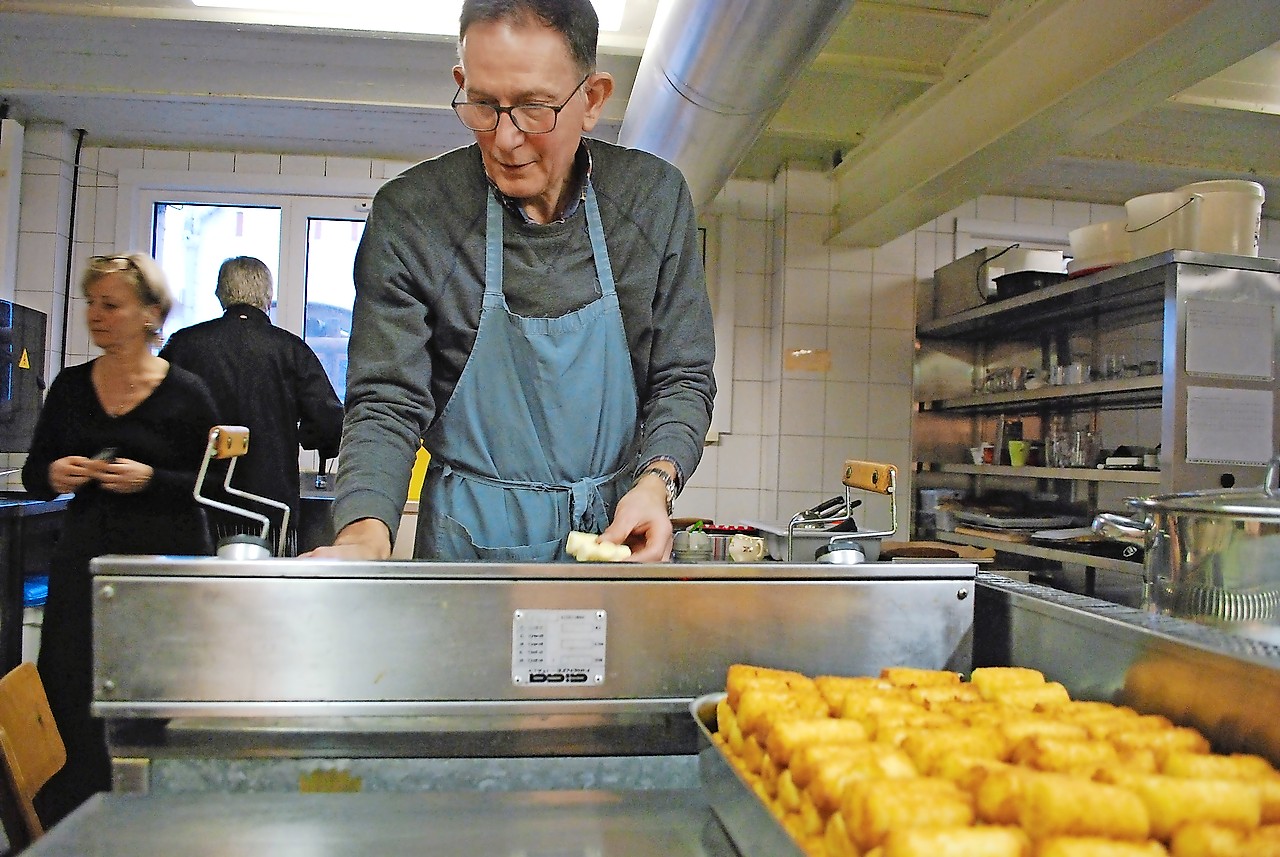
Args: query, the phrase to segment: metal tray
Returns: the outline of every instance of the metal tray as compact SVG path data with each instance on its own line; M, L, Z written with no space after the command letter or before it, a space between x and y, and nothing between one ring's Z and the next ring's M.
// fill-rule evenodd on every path
M690 704L690 711L698 729L699 772L708 802L742 857L805 857L804 852L769 809L765 806L711 738L716 726L716 706L727 694L720 692L697 697Z
M1042 529L1071 527L1079 524L1083 520L1079 516L1063 515L1018 516L1010 515L997 515L971 510L955 510L953 514L956 520L962 523L997 529Z

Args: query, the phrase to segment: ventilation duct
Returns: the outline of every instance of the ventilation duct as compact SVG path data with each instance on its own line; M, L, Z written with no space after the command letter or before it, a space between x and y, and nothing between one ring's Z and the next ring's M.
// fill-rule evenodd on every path
M798 75L809 66L851 7L853 0L813 0L801 4L784 0L661 0L618 136L621 144L651 152L675 164L684 173L697 206L714 199L781 104Z

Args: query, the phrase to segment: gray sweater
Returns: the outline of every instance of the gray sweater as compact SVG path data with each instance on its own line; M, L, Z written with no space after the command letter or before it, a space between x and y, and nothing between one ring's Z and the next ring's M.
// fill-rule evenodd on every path
M487 181L477 147L471 145L418 164L382 186L375 198L355 261L356 296L350 342L345 419L333 520L337 530L360 518L378 518L396 533L419 440L448 402L475 340L483 292ZM651 154L586 139L592 158L592 182L597 195L630 351L642 427L637 465L661 455L673 458L686 478L699 463L715 394L713 327L694 208L684 179L676 168ZM559 317L599 297L583 206L562 224L530 225L504 209L504 290L510 310L525 317ZM494 443L501 443L501 426L494 426Z

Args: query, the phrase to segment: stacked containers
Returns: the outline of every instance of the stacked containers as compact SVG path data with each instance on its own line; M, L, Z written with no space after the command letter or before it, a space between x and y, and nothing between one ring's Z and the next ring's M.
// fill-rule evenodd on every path
M1193 192L1171 191L1143 195L1128 200L1125 204L1130 245L1134 258L1141 258L1172 249L1197 250L1200 222L1198 216L1201 197Z

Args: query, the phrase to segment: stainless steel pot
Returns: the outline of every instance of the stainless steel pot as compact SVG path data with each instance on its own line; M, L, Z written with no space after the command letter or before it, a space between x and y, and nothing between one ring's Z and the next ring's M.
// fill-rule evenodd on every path
M1280 626L1280 456L1270 462L1262 488L1193 492L1126 499L1126 504L1137 514L1136 520L1106 513L1096 516L1092 529L1110 539L1142 545L1145 549L1145 575L1147 602L1162 613L1220 624L1253 623Z

